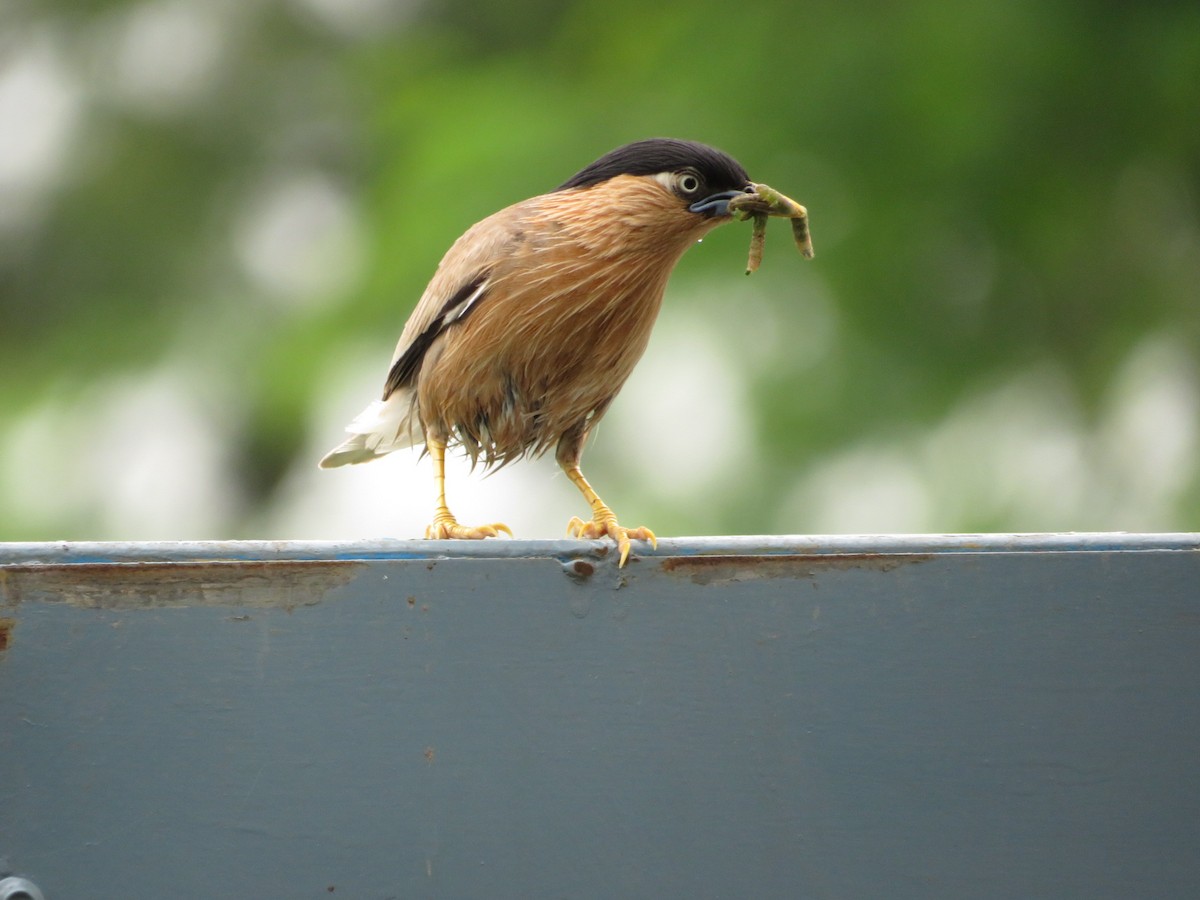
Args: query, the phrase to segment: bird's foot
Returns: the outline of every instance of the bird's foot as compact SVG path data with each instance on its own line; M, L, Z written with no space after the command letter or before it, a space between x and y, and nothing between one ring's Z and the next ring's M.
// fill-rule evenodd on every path
M656 535L647 527L629 528L619 525L614 513L604 505L596 510L592 521L585 521L577 517L572 517L567 526L567 535L579 539L598 539L606 536L611 538L616 542L619 552L619 567L624 567L630 552L631 540L641 540L648 541L652 547L657 547Z
M475 540L493 537L497 537L501 531L512 537L512 532L506 524L498 523L471 527L460 525L454 517L448 510L442 509L435 514L433 523L426 528L425 539L452 539Z

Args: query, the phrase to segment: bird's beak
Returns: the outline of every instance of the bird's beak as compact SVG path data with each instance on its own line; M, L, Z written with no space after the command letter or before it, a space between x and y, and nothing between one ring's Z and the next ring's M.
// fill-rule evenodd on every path
M731 215L728 202L746 192L731 190L714 194L689 205L689 211L711 218L716 217L725 217Z

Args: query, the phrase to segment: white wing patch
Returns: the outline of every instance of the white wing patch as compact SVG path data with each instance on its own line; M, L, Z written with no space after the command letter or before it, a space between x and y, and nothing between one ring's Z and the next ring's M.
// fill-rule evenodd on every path
M462 301L456 305L444 311L442 317L442 327L447 326L463 318L476 302L486 291L489 285L489 281L484 279L477 288Z

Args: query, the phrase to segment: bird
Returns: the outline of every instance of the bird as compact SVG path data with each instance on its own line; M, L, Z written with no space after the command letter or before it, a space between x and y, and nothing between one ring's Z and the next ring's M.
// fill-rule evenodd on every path
M405 325L393 355L382 392L345 428L350 436L320 461L322 469L367 462L399 449L423 445L432 461L437 502L426 539L483 539L513 532L505 524L461 525L447 506L444 463L447 447L460 446L472 462L491 468L554 450L556 461L590 506L591 519L571 518L566 532L573 538L614 540L623 568L635 539L657 547L657 536L647 527L625 528L583 475L580 462L587 437L607 411L646 348L671 273L686 250L733 216L729 201L755 188L741 164L724 152L701 142L655 137L623 145L597 158L552 191L512 204L470 227L446 252Z

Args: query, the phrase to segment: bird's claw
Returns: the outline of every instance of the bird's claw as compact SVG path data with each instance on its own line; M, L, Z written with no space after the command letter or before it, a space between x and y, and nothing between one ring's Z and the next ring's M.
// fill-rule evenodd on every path
M511 529L503 523L475 526L464 526L459 524L452 515L439 513L425 531L425 538L434 540L451 539L474 540L497 537L501 531L512 537Z
M597 511L592 521L585 521L577 517L572 517L567 526L568 535L577 539L598 539L607 536L616 542L619 552L619 568L625 565L631 549L631 540L639 540L648 541L652 547L657 548L657 539L653 532L646 527L628 528L620 525L613 513L607 508Z

